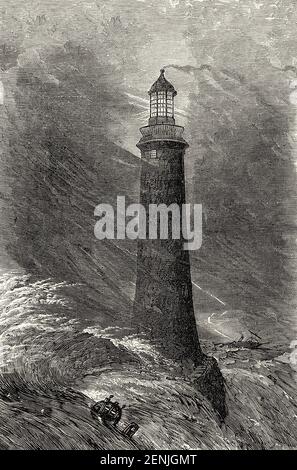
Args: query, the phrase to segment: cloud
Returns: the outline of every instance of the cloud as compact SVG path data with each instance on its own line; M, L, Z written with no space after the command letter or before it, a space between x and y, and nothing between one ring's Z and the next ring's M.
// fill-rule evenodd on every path
M59 81L58 79L48 72L46 63L42 60L37 50L33 48L27 50L23 53L19 55L18 60L18 65L23 68L30 67L31 71L33 72L35 77L39 78L42 82L47 83L52 83L58 85Z
M4 87L2 82L0 80L0 104L3 105L4 103Z
M174 8L179 5L180 1L179 3L179 0L169 0L170 5Z

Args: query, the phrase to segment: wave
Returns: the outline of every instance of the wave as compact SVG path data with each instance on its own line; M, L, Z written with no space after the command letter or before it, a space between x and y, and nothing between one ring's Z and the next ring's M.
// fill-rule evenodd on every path
M221 425L209 402L196 389L190 378L174 375L172 367L146 340L131 333L128 328L100 326L100 317L88 323L78 315L76 297L72 295L78 285L66 282L56 282L52 279L37 280L28 275L17 273L7 273L1 276L0 287L1 316L0 320L1 362L0 387L0 405L2 421L0 425L0 448L106 448L138 448L229 449L290 448L297 447L296 396L294 371L289 363L281 359L268 360L245 349L244 358L230 347L218 357L226 381L228 413L225 423ZM90 404L105 397L112 393L119 402L128 404L123 417L123 424L135 421L141 426L134 441L128 441L116 431L112 432L90 417ZM21 425L24 431L22 436L18 429ZM275 419L281 413L281 419Z

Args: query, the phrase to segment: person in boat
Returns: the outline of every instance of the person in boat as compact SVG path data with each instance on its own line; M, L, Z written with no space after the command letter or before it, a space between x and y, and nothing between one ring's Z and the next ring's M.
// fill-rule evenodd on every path
M118 404L120 403L116 401L115 402L111 402L106 408L104 412L101 416L102 419L105 424L109 423L114 425L115 427L121 419L122 415L122 411L125 406L124 404L122 407Z
M122 418L122 411L125 407L125 404L121 407L118 401L112 402L113 395L112 395L94 404L91 408L91 413L94 418L100 417L105 424L113 424L115 427Z
M104 414L112 403L111 399L113 398L113 395L109 395L111 396L105 398L105 399L95 403L91 408L91 412L93 417L97 418L99 416L105 415Z

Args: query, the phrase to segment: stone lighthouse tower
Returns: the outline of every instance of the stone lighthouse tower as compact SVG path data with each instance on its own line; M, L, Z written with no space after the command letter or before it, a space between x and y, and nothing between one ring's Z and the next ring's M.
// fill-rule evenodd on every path
M202 364L204 356L200 348L193 307L189 252L184 249L184 241L181 230L179 239L172 236L173 215L168 211L168 238L160 237L160 225L157 231L157 239L148 239L138 240L137 276L133 318L133 322L139 331L145 331L154 345L168 358L178 362L189 361L196 366ZM174 99L177 93L172 85L166 80L163 68L158 79L149 90L150 102L150 115L148 125L140 129L142 136L137 145L141 152L142 163L141 172L140 202L146 209L147 234L149 222L148 217L150 204L164 204L168 207L172 204L177 204L181 211L185 198L184 160L185 150L188 145L183 136L183 127L176 125L174 115Z

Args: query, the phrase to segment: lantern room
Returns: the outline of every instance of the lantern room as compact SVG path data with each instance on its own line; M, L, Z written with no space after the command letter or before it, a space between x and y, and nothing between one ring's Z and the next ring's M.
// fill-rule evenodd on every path
M159 78L152 86L148 93L149 93L150 97L150 114L149 125L162 124L166 124L164 123L175 125L174 114L174 98L177 93L173 86L165 77L165 70L161 69Z

